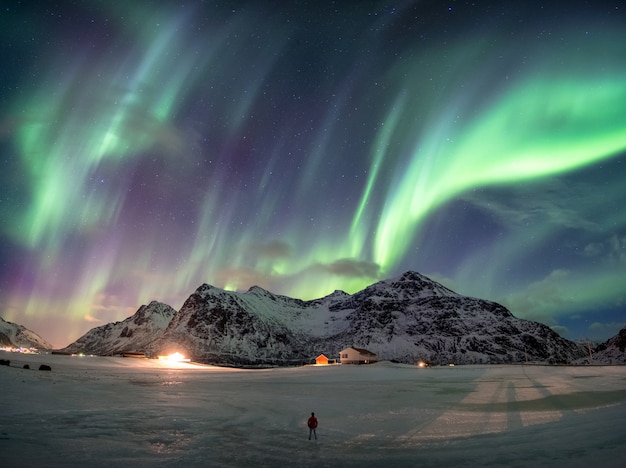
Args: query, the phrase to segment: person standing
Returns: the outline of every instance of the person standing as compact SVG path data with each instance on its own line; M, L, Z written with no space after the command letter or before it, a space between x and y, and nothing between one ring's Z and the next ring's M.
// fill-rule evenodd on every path
M314 435L315 439L316 440L317 440L316 429L318 425L318 421L316 417L314 412L312 412L310 417L308 420L307 424L309 428L309 440L311 440L311 436Z

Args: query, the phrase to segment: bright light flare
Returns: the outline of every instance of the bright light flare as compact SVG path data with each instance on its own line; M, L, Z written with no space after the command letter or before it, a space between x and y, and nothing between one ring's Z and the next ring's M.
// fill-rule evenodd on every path
M176 352L166 356L159 356L158 359L170 362L190 362L190 360L191 359L185 358L185 356L178 352Z

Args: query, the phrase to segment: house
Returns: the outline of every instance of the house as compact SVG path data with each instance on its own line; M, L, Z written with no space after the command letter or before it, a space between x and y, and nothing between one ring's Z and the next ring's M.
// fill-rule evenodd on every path
M366 349L360 348L350 347L340 351L340 360L341 364L368 364L373 363L378 361L376 354Z
M324 354L320 354L315 360L316 365L328 365L329 363L329 359Z
M321 354L316 358L315 359L315 364L318 365L332 365L337 364L337 360L335 359L331 359L324 355L325 354Z

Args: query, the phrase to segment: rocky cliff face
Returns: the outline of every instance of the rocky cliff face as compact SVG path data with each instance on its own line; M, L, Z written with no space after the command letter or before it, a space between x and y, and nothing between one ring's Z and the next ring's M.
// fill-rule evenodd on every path
M21 325L6 321L0 317L0 346L16 348L34 348L40 350L47 350L52 348L52 346L40 336L34 332Z
M87 354L110 355L132 352L145 353L149 344L162 335L176 313L174 309L168 305L154 301L147 305L142 305L134 315L120 322L111 323L92 329L72 344L61 350L62 352L78 353L82 352Z

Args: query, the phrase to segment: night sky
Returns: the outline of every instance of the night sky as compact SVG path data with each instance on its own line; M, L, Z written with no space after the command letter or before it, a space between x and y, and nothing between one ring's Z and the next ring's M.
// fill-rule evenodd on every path
M501 302L517 317L545 322L566 338L606 340L626 324L626 7L621 2L437 1L47 1L37 2L8 0L0 8L0 316L34 330L57 347L65 346L93 327L130 317L140 305L156 299L178 309L202 282L242 292L256 284L278 294L311 300L340 289L353 293L374 282L414 269L463 294Z

